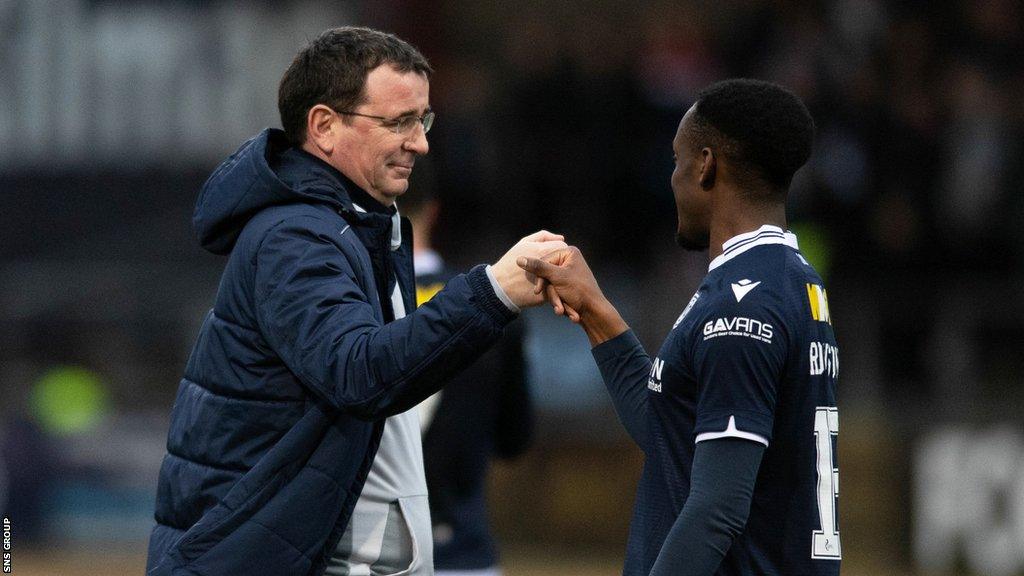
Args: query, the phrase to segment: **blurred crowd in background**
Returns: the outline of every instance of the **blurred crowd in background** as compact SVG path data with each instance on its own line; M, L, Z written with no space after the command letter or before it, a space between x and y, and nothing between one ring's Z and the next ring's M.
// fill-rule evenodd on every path
M464 4L422 7L433 19L414 11L406 25L411 38L422 37L440 72L434 84L438 109L446 116L435 137L440 189L465 216L487 214L497 219L467 218L480 230L509 228L505 222L543 222L579 238L598 259L641 269L666 251L663 232L675 222L667 185L671 165L670 142L681 114L701 88L724 77L749 76L774 80L795 90L807 102L818 124L815 158L793 186L792 219L822 228L838 272L862 274L864 270L1004 270L1021 260L1024 237L1015 223L1024 207L1014 188L1021 168L1024 71L1015 57L1024 46L1021 4L1007 0L955 3L843 0L835 2L718 2L713 8L694 2L645 3L639 6L619 2L533 3L489 10ZM450 228L452 247L467 232L460 226Z
M277 126L276 83L296 50L325 27L360 23L394 32L421 48L435 69L430 96L437 115L429 157L417 164L411 194L428 190L441 201L438 250L457 267L494 260L516 239L541 227L563 233L586 254L602 284L649 349L658 344L707 271L707 258L675 247L671 141L681 117L701 88L721 78L744 76L772 80L791 88L807 102L817 125L816 152L791 186L790 222L806 254L826 279L843 361L840 403L841 532L853 565L908 568L928 573L1024 574L1024 446L1021 430L1024 333L1024 195L1016 188L1024 172L1024 5L1013 0L884 2L879 0L670 2L572 1L198 2L11 0L0 5L0 256L0 508L19 521L21 538L39 543L95 541L139 550L146 535L171 401L199 322L211 301L224 260L202 252L191 237L189 217L198 188L216 163L264 126ZM527 461L496 479L497 524L507 541L623 547L638 459L615 421L583 336L565 322L539 309L524 315L532 387L542 414L539 446ZM538 487L547 495L525 513L511 503Z

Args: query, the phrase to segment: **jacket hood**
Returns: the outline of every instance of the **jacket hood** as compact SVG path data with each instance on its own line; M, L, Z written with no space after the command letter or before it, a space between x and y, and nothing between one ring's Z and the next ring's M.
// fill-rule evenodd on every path
M246 142L214 171L201 188L193 216L193 229L202 247L216 254L229 254L247 222L261 210L269 206L298 202L318 202L330 204L346 212L351 211L351 202L344 184L332 170L306 157L303 153L292 148L282 130L266 129Z

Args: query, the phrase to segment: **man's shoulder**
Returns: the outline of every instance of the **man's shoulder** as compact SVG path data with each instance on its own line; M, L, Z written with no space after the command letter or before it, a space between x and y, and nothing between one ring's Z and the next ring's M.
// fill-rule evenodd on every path
M270 206L255 214L246 225L242 234L243 238L247 237L260 239L276 231L289 230L307 230L315 232L343 230L347 225L345 219L329 206L319 204L297 203L289 203Z
M306 237L329 241L337 246L340 251L358 250L358 242L345 241L348 234L348 224L343 217L329 206L303 203L291 203L270 206L257 213L247 222L240 235L234 251L246 254L250 260L267 244L268 239L292 236L300 238Z
M344 218L334 209L328 205L316 203L293 202L268 206L255 215L249 224L257 223L272 228L284 222L296 225L304 224L308 226L336 225L344 222Z

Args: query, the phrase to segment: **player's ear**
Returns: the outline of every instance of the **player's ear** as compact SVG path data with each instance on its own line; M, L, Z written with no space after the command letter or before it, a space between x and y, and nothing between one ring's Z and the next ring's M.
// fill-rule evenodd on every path
M310 109L307 115L307 141L311 143L327 155L333 154L334 142L334 131L339 128L335 125L335 121L338 117L331 108L321 104L317 104Z
M707 190L713 188L715 184L717 173L717 158L714 152L711 148L706 147L701 150L701 161L699 175L699 183L703 190Z

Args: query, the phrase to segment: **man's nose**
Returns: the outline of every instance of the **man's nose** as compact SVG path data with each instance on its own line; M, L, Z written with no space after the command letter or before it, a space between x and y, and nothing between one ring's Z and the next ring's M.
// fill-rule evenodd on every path
M429 146L425 132L422 125L418 123L417 124L409 138L405 141L404 146L405 149L419 155L423 155L427 154L429 150Z

